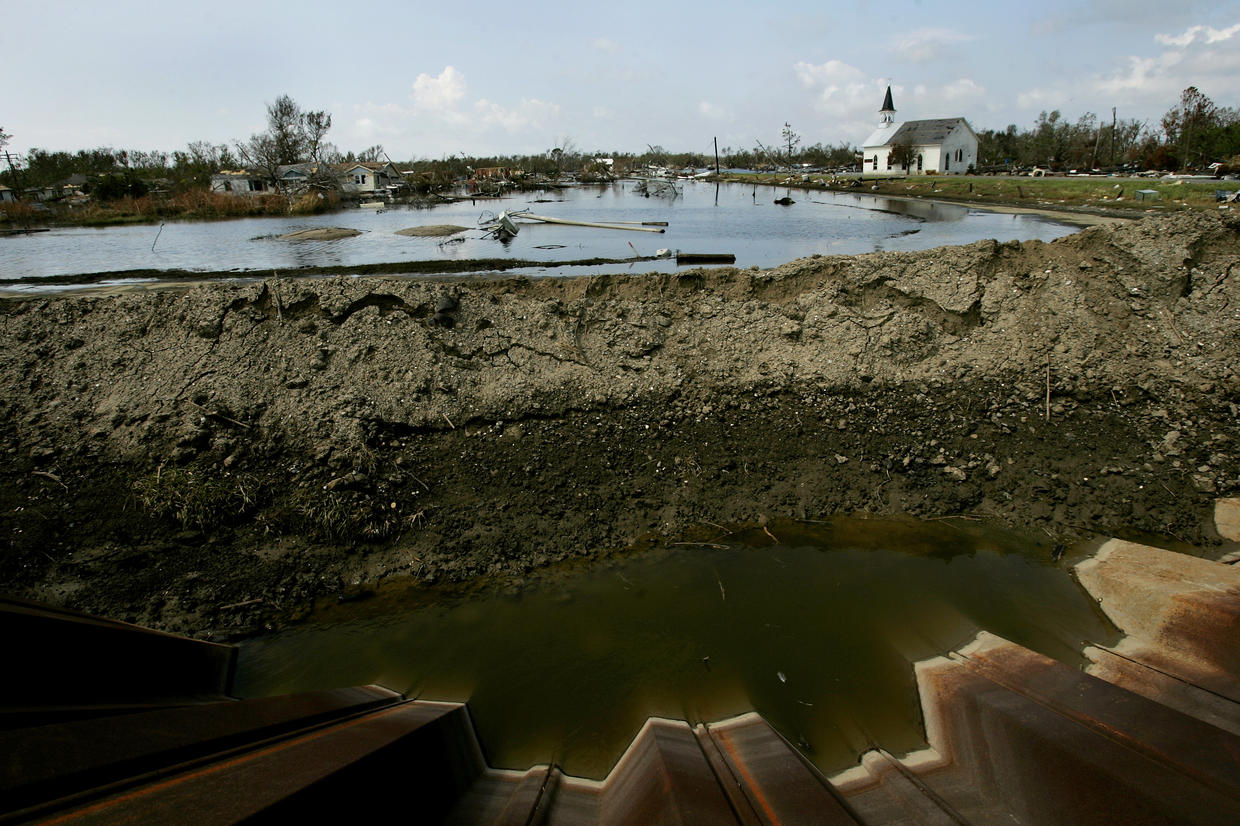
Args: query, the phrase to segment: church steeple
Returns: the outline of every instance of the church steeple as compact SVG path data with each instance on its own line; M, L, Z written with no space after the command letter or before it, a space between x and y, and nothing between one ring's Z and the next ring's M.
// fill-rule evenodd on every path
M895 109L892 98L891 87L888 85L882 107L880 111L881 123L886 124L894 122Z

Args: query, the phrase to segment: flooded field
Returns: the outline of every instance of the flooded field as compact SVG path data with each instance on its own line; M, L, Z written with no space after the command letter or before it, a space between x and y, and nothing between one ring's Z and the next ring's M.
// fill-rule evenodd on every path
M465 201L428 208L353 209L312 217L258 218L211 222L175 222L96 229L58 228L47 232L0 238L0 278L85 274L140 269L176 269L244 272L307 266L349 266L389 262L502 258L552 262L592 258L622 259L655 254L659 250L735 255L737 266L771 267L809 254L851 254L884 250L917 250L990 238L1001 240L1051 240L1075 231L1075 227L1034 216L991 213L953 205L837 193L739 185L677 182L677 197L644 197L635 191L637 182L625 181L618 184L522 193L500 200ZM483 212L528 209L540 215L579 221L667 221L665 234L523 223L519 235L507 244L492 240L476 227ZM362 235L331 241L282 242L273 236L325 226L359 230ZM451 224L472 228L452 238L398 236L397 230L432 224ZM614 265L598 271L674 271L675 260ZM787 196L797 202L790 206L774 205L773 200Z
M602 778L649 715L709 721L756 709L826 772L846 767L865 749L877 743L896 753L924 746L911 662L953 649L982 628L1076 666L1083 640L1113 641L1112 631L1043 543L962 523L840 518L827 523L781 522L700 542L674 543L628 557L550 572L501 592L435 593L395 581L364 601L324 604L303 624L241 645L238 694L256 696L375 682L426 699L467 700L491 764L513 768L554 760L572 774Z

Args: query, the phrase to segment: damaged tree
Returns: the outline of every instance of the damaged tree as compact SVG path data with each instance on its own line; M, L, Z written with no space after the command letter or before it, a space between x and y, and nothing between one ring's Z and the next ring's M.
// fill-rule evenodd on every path
M279 188L279 167L306 161L317 162L324 160L324 151L329 145L323 140L331 125L331 114L324 111L304 111L289 95L282 95L267 107L268 130L252 135L250 140L236 143L237 154L245 165L262 173L273 187Z

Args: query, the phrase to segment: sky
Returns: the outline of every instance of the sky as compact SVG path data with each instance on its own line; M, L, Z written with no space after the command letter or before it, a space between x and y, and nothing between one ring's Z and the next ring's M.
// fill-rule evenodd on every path
M722 149L777 143L787 121L805 144L861 143L875 126L885 87L892 86L898 120L962 116L976 129L1032 126L1039 113L1056 109L1073 122L1086 112L1157 122L1192 84L1220 105L1240 107L1240 0L1099 0L1012 2L926 0L738 2L491 2L326 2L144 1L85 2L0 0L0 48L6 68L0 102L0 128L12 135L9 151L117 148L172 151L198 140L232 144L264 129L266 105L286 93L305 109L330 111L334 121L328 139L344 152L382 143L393 160L537 153L566 145L587 153L642 152L649 145L710 154L715 138Z

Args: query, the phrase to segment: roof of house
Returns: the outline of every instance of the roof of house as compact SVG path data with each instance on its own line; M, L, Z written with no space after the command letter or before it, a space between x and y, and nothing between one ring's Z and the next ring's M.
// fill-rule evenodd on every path
M221 170L213 174L213 177L257 178L263 178L263 173L249 170L242 169L240 170Z

